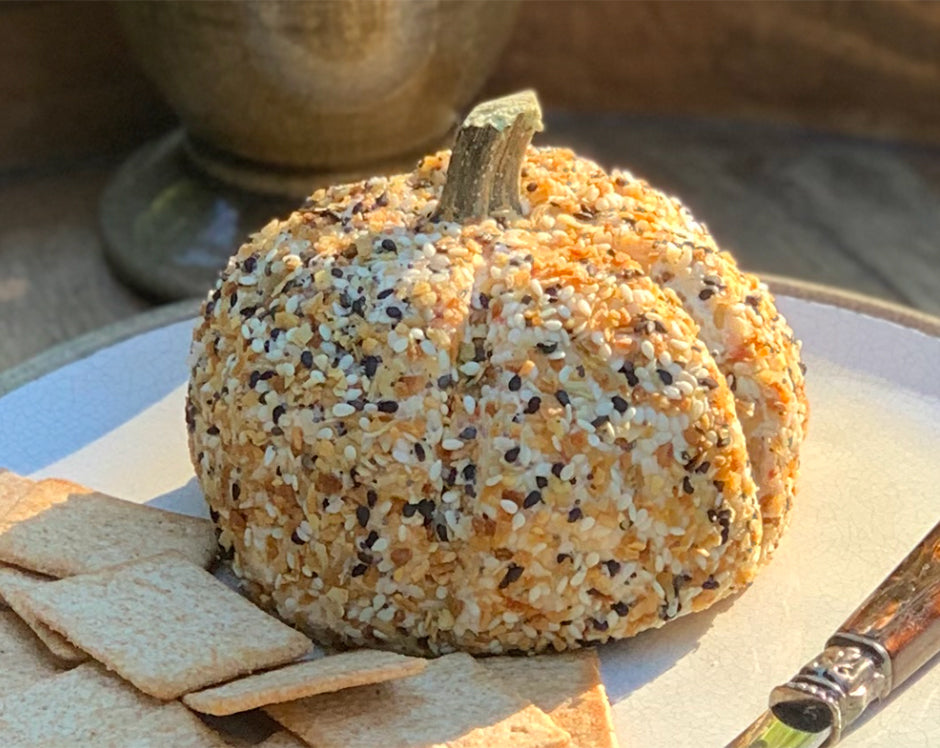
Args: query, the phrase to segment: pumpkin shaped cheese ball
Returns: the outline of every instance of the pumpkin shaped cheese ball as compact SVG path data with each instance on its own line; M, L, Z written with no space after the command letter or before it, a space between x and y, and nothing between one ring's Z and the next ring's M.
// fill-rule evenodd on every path
M680 204L626 173L605 171L567 150L527 146L540 121L534 95L526 93L478 106L460 129L454 151L427 156L412 173L319 190L289 219L272 222L239 249L210 294L194 336L187 416L193 461L223 545L253 599L323 642L421 653L561 650L634 634L708 605L746 586L778 542L792 500L807 412L798 344L759 280L742 272Z

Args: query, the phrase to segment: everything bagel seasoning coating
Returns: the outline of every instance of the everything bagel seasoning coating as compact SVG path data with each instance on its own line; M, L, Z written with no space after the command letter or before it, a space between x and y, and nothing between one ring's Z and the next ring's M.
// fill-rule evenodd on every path
M564 149L529 149L523 162L521 214L459 222L435 218L451 153L427 156L413 173L320 190L286 221L272 221L234 256L206 302L194 337L187 417L193 461L224 548L255 599L321 641L422 653L562 650L634 634L708 605L747 585L782 529L792 492L806 410L797 346L762 284L742 273L680 205L627 174L610 174Z

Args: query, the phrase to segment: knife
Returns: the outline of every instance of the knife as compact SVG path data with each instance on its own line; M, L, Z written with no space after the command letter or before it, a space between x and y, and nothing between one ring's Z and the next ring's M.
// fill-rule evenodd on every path
M791 679L771 692L768 710L726 748L812 748L835 745L871 703L887 697L940 651L940 526L939 522L829 639L823 652L806 665Z

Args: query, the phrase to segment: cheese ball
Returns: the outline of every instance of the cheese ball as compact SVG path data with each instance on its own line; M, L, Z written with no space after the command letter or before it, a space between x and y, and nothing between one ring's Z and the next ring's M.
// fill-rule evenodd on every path
M319 190L290 218L272 222L237 251L207 299L194 334L186 413L193 464L232 566L253 599L322 642L339 646L371 646L411 653L556 651L629 636L700 609L745 587L779 540L791 504L807 414L798 344L760 281L742 272L680 204L626 173L605 171L565 149L528 148L521 174L522 213L460 222L435 219L451 153L428 155L412 173Z

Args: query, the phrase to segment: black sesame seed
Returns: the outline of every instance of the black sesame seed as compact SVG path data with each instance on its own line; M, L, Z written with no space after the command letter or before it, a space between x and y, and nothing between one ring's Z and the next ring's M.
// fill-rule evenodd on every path
M296 529L291 533L291 541L295 544L302 545L304 542L299 535Z
M233 501L237 502L240 496L241 492L240 485L237 483L233 483L231 487L231 496Z
M556 556L556 563L562 563L567 560L570 561L574 558L569 554L561 553Z
M538 188L538 184L535 182L529 182L526 186L526 191L531 193L532 192L536 191Z
M387 238L382 240L381 244L381 248L386 251L391 252L397 252L397 246L395 242L391 238Z
M711 287L706 287L700 291L698 295L699 299L704 301L709 299L715 294L715 289Z
M620 370L627 380L628 384L632 387L639 385L639 380L635 373L635 368L632 362L627 362Z
M276 424L280 418L286 413L286 408L283 404L279 404L273 409L272 414L272 421Z
M439 524L436 527L436 532L439 539L443 542L447 542L448 538L447 529L445 525Z
M394 413L398 410L399 406L397 402L389 400L382 400L377 403L377 408L379 412L386 413Z
M698 380L698 382L702 386L706 387L709 389L717 389L718 385L717 381L710 377L704 377Z
M386 310L386 314L392 319L400 320L403 315L401 310L397 307L391 306Z
M498 585L499 589L504 589L520 578L525 568L514 563L510 564L503 578Z
M357 577L361 576L366 573L368 569L368 565L364 563L359 563L352 569L351 574L352 577Z
M370 508L374 507L377 501L377 494L375 490L369 489L367 492L367 503Z
M663 369L657 369L657 373L662 382L666 385L671 385L673 382L673 376L667 371Z
M433 515L435 508L434 502L429 499L423 499L418 503L417 508L418 512L426 519L430 519Z
M426 458L426 451L421 443L415 443L414 447L414 451L416 456L419 461L423 462Z
M619 601L612 605L612 609L618 616L623 617L627 615L629 611L629 607L624 601Z
M512 463L518 459L520 452L520 447L513 447L506 451L504 455L504 459L508 462Z
M554 394L559 403L563 406L570 405L570 398L568 394L565 390L559 390Z
M561 474L564 468L564 463L554 463L551 468L551 472L555 477L560 479Z
M364 358L363 362L364 372L369 379L373 378L377 370L380 360L378 356L369 355Z
M255 257L251 256L245 259L242 266L245 272L250 274L255 270L257 265L257 261Z
M580 507L574 507L569 511L568 516L568 522L575 522L581 519L583 515L582 511Z
M508 384L509 391L518 391L522 385L522 381L520 376L516 374L511 377Z
M719 583L715 580L713 575L710 575L701 585L702 589L713 590L711 589L716 589L719 587Z
M438 387L441 389L445 389L449 387L453 384L453 379L450 374L446 374L439 377L437 381Z
M370 511L368 507L360 505L356 509L356 516L360 527L366 527L370 517Z
M524 410L524 414L533 414L537 412L540 408L541 402L541 398L537 396L533 396L533 397L529 399Z
M683 491L687 494L692 494L694 490L693 486L689 477L690 476L684 476L682 485L683 487Z
M607 631L610 625L605 621L601 621L596 619L592 619L592 624L596 630L603 632Z
M209 426L206 430L206 433L210 435L219 435L220 431L218 427L214 425L211 425L213 426Z
M609 422L609 416L605 415L597 417L590 422L594 428L599 428Z
M628 402L623 398L618 395L614 395L612 399L612 403L614 408L617 412L621 414L625 413L629 406Z
M490 297L484 293L479 293L479 303L481 308L485 310L489 308Z
M527 294L522 297L521 296L520 302L521 304L526 305L530 304L533 300L531 295Z
M215 510L210 507L209 511L211 522L217 523L220 517L219 512Z
M550 354L554 352L557 348L557 343L543 343L539 342L536 347L543 353L546 354Z
M702 474L707 473L711 466L710 461L705 461L695 469L697 473Z
M272 378L276 375L276 371L268 369L259 376L262 381L266 381Z
M473 464L467 464L463 469L462 474L465 480L470 482L475 481L476 477L476 466Z
M383 300L388 297L394 292L394 288L388 288L381 291L377 296L378 300Z
M612 577L619 573L622 567L620 563L614 560L608 560L605 564L607 568L608 574Z
M331 269L331 275L335 278L342 278L343 276L343 271L339 268L335 267Z
M444 476L444 482L448 487L452 487L455 483L457 478L458 472L456 467L451 466L448 471Z
M527 494L523 502L523 508L530 508L538 503L542 500L542 494L537 490L533 490Z
M366 548L371 549L379 537L378 533L374 530L371 530L362 545Z
M406 503L403 507L402 512L404 517L408 518L414 516L418 508L417 504L410 503Z
M472 426L467 426L458 435L460 439L466 440L470 440L476 438L477 434L477 429Z
M543 489L547 487L548 481L546 477L542 476L536 476L536 484L539 489Z
M313 364L313 356L312 352L308 350L304 350L300 356L300 360L301 364L307 368L312 368Z

